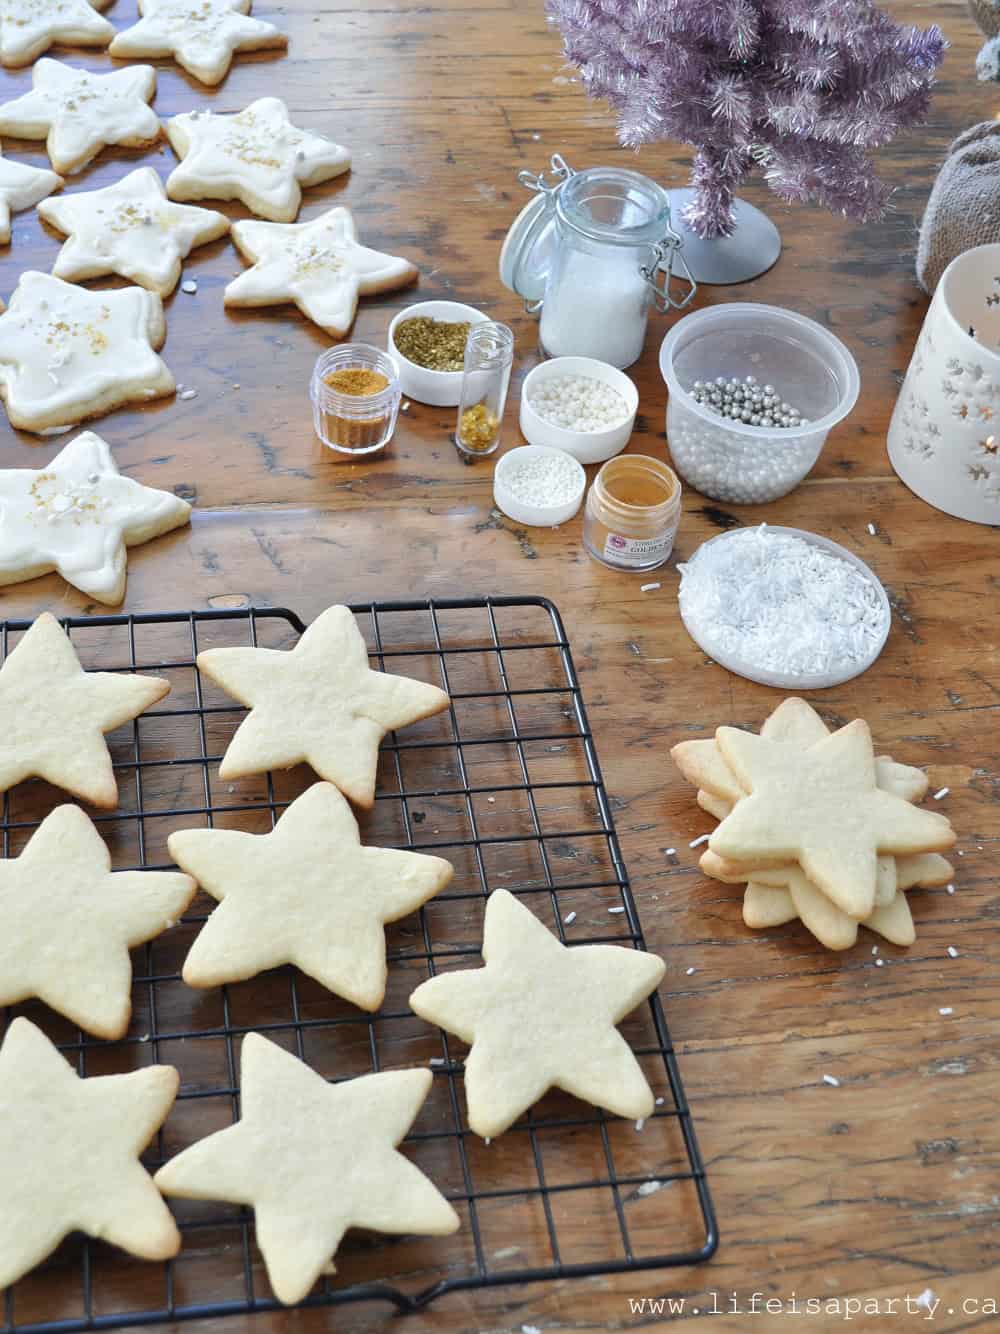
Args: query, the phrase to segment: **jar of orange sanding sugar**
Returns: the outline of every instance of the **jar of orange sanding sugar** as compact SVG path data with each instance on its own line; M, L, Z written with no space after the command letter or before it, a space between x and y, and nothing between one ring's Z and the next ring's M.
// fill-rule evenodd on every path
M316 362L310 384L310 396L313 406L315 430L321 441L332 450L349 455L365 455L382 449L393 436L400 404L401 390L395 361L383 351L367 344L348 344L327 350Z

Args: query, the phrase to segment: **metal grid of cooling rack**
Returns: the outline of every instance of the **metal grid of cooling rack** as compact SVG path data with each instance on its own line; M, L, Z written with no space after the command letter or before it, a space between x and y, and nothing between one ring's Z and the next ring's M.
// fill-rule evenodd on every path
M646 949L568 642L558 610L544 598L494 598L355 605L375 665L440 683L452 697L449 712L384 740L375 810L361 820L363 841L436 852L457 865L454 882L389 941L390 990L377 1015L362 1014L287 968L195 1000L179 979L180 953L154 941L136 952L131 1032L121 1043L101 1043L60 1023L40 1006L18 1007L48 1032L83 1074L110 1073L159 1059L178 1065L182 1081L178 1104L146 1158L150 1167L239 1115L237 1038L251 1029L265 1032L334 1079L398 1064L430 1063L436 1076L428 1105L404 1145L463 1216L459 1237L421 1243L413 1253L397 1238L346 1239L338 1254L338 1278L323 1280L306 1305L382 1299L403 1312L418 1310L448 1291L688 1264L708 1259L717 1246L717 1228L704 1170L659 998L622 1025L659 1096L650 1124L632 1126L559 1094L549 1094L490 1151L465 1122L460 1043L414 1020L404 1000L414 984L441 969L478 963L482 906L498 883L518 894L569 944L611 942ZM305 625L284 608L70 618L63 621L86 668L164 673L175 687L161 704L109 738L120 789L120 810L94 816L119 869L166 867L166 830L200 822L266 831L312 775L269 774L247 784L219 786L216 763L244 711L198 674L197 651L223 643L290 648ZM50 1261L7 1291L1 1303L4 1334L53 1334L277 1309L254 1244L249 1211L205 1211L179 1216L186 1246L167 1266L144 1265L78 1235L65 1241ZM61 795L34 783L3 795L2 855L14 856ZM175 930L192 938L210 905L199 899ZM3 656L29 622L8 622L2 628Z

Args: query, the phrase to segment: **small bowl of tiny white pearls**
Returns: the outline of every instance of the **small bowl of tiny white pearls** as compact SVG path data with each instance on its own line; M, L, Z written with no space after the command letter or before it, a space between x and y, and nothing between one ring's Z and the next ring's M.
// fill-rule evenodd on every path
M586 475L580 463L563 450L526 444L510 450L499 459L494 469L494 498L497 508L516 522L529 526L555 526L571 519L580 508L586 485Z
M631 436L639 401L638 391L627 375L608 364L592 358L567 356L548 360L533 368L523 382L520 404L520 429L526 440L535 445L560 449L586 464L604 462L622 451Z

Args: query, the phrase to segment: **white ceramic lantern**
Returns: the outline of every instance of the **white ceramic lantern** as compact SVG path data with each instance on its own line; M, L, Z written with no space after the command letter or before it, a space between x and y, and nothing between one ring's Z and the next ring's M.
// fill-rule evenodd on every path
M889 460L902 481L921 498L946 513L975 522L1000 526L1000 243L968 250L950 263L937 286L892 417L888 435Z

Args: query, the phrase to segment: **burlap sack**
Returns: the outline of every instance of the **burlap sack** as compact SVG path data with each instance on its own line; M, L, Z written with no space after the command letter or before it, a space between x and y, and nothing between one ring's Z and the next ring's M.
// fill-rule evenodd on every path
M960 253L983 244L1000 242L1000 122L988 121L970 127L952 143L933 187L921 225L916 263L916 275L920 286L931 295L945 268Z

